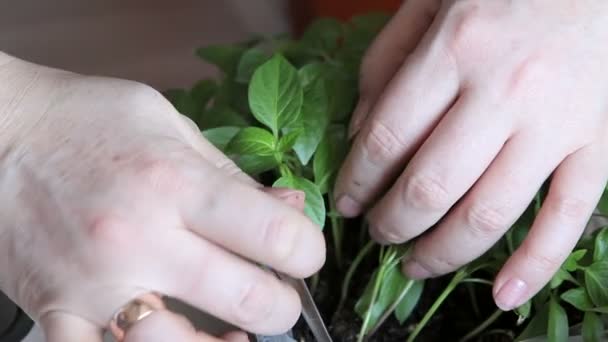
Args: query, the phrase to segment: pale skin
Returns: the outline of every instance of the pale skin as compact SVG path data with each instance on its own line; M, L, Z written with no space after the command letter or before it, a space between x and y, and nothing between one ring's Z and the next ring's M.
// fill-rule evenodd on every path
M0 53L0 252L0 288L42 326L49 342L101 341L102 330L119 308L142 293L154 291L182 300L246 331L264 334L278 334L290 329L299 317L301 304L294 290L254 263L264 264L294 277L307 277L318 271L325 261L325 244L321 230L304 215L298 203L303 199L300 193L285 189L266 190L244 174L227 158L202 137L197 127L178 113L162 95L148 86L128 81L79 75L32 64ZM176 340L183 341L215 341L219 339L194 330L184 319L167 312L159 312L145 319L126 335L127 342ZM221 338L230 341L245 340L247 335L237 332Z
M450 0L408 0L371 48L361 70L361 99L350 129L356 140L336 185L339 207L347 217L367 213L375 239L396 244L419 237L404 270L418 279L445 274L475 258L500 238L529 202L540 184L553 173L550 194L528 238L497 276L494 292L498 306L508 310L524 302L546 283L575 244L608 179L606 128L608 116L608 77L602 70L608 55L608 3L602 0ZM101 331L116 310L142 292L153 290L178 298L249 331L270 334L289 330L301 312L295 292L245 259L265 264L298 278L316 273L326 258L322 234L291 201L293 193L266 193L212 146L154 90L134 82L78 75L31 64L0 53L0 252L0 275L0 287L43 327L50 341L100 341ZM127 342L179 340L188 341L217 341L171 313L161 311L145 319L127 334ZM243 340L243 334L236 332L220 339Z
M347 216L367 215L372 236L381 243L402 243L416 238L412 254L404 263L404 271L413 278L427 278L446 274L473 260L491 247L522 213L544 181L552 175L549 194L524 243L505 264L495 280L493 296L499 308L510 310L524 303L547 283L574 247L603 191L608 177L608 72L604 70L608 57L608 2L600 0L493 0L408 0L377 39L364 60L361 72L361 99L351 123L354 145L340 174L335 191L340 211Z

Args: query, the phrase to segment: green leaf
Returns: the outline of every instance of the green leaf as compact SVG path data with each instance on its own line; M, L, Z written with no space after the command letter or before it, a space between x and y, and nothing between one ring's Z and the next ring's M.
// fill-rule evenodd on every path
M319 79L324 79L329 71L327 65L323 63L319 62L310 63L305 65L298 70L298 73L302 87L306 88L312 83L317 81Z
M197 101L192 97L191 93L183 89L170 89L165 91L163 95L168 99L178 112L190 118L196 122L196 118L200 111L201 107Z
M582 329L583 341L586 342L597 342L605 340L607 336L606 336L603 322L598 314L590 312L586 312L584 316Z
M325 81L321 78L317 78L306 86L301 118L297 123L297 127L302 127L302 133L299 137L294 146L294 150L302 165L307 165L317 149L326 131L330 119L328 111L329 107L329 102L325 86Z
M574 288L576 289L571 289L565 292L561 295L561 299L570 304L576 308L581 311L587 311L593 309L593 304L586 291L584 288Z
M333 184L333 179L340 167L346 155L347 149L346 131L345 127L336 125L337 126L331 126L327 131L315 154L313 162L313 171L315 182L319 187L323 194L327 193L331 188Z
M562 268L560 268L554 275L551 279L550 283L551 289L554 289L560 286L561 286L564 281L568 281L574 284L578 284L578 282L569 272Z
M242 55L247 50L243 47L234 45L210 45L212 46L203 47L196 50L197 55L204 60L216 66L225 74L230 76L236 73L238 63Z
M598 232L595 239L595 246L594 251L593 260L597 262L600 261L608 261L608 228L604 228Z
M578 261L579 261L586 255L587 251L586 249L581 249L571 253L564 263L563 268L569 272L573 272L577 270L579 266Z
M305 200L305 214L316 224L322 229L325 227L326 211L324 200L318 187L307 179L295 176L290 177L282 177L273 184L273 187L285 187L300 190L304 192L306 197Z
M238 64L237 71L236 81L242 83L248 83L257 68L268 60L268 56L261 50L257 48L251 48L244 53L241 58Z
M556 299L552 298L549 304L549 317L547 330L548 342L567 342L569 337L569 333L568 318L566 312Z
M297 70L282 56L277 54L257 69L252 78L249 89L249 103L254 116L257 120L271 129L275 136L278 136L278 132L296 121L300 116L303 99L303 92L298 75Z
M204 109L213 97L217 93L218 87L217 83L213 80L201 80L195 84L190 92L192 97L199 105L201 109Z
M228 154L248 155L259 156L272 156L276 153L277 142L274 136L269 132L267 130L255 127L242 128L238 133L230 142L226 148Z
M524 330L515 340L516 342L526 341L526 340L543 336L546 336L547 332L549 316L549 306L546 302L536 313L531 320Z
M406 286L407 280L400 271L398 265L395 265L387 269L381 281L380 290L375 301L371 307L370 318L368 328L370 329L375 326L386 311L398 298L397 297L404 288ZM355 305L355 312L361 317L365 317L368 313L373 294L373 285L378 275L377 274L373 277L372 277L364 294Z
M608 306L608 261L600 261L591 265L585 269L585 281L587 292L593 303L597 306Z
M423 291L424 285L424 281L420 280L414 282L412 286L408 292L398 305L395 310L395 315L400 324L404 324L411 314L417 305L421 297Z
M214 106L223 107L229 107L241 113L245 113L249 114L250 112L248 96L248 85L236 82L236 80L232 78L226 78L219 86L218 90L213 102Z
M517 325L520 325L530 317L531 310L532 306L532 302L530 300L528 301L522 305L516 308L515 311L518 316Z
M267 156L245 155L233 156L233 160L242 171L252 176L258 175L264 172L269 171L279 166L279 162L277 160L274 156Z
M243 127L249 126L249 122L244 118L242 114L227 106L219 105L220 106L215 106L204 112L198 122L197 122L202 129L207 129L226 126Z
M337 48L340 39L343 33L343 26L341 22L332 18L321 18L316 20L310 25L308 27L302 36L301 43L308 49L321 53L330 53Z
M228 126L224 127L219 127L206 130L202 132L203 136L217 148L223 152L224 152L227 145L240 130L240 127L235 127Z
M302 133L302 130L298 129L290 132L282 137L279 142L278 151L281 152L286 152L290 150L294 145Z
M608 188L605 188L601 198L597 206L598 209L602 214L607 215L608 215Z

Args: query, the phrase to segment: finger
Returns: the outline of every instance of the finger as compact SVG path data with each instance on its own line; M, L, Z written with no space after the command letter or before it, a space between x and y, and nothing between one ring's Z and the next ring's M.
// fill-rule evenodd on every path
M98 342L102 342L102 330L97 327L92 323L81 318L64 312L53 311L41 317L41 325L44 331L45 339L48 342L78 342L83 341Z
M303 212L305 207L305 193L302 191L286 188L264 188L261 190L279 199L291 207L299 211L299 212Z
M359 215L393 180L403 168L406 162L429 134L457 96L459 89L459 82L456 67L436 41L428 39L428 42L423 41L419 47L411 54L404 65L391 81L374 107L373 112L362 127L339 173L335 189L338 210L345 216L352 217Z
M246 333L242 332L230 332L224 335L223 334L222 339L228 342L249 342L249 339Z
M476 92L471 92L462 95L424 144L418 151L396 183L374 208L370 212L369 216L371 235L380 242L401 243L417 236L436 223L471 187L488 167L505 143L512 131L511 117L497 112L494 106Z
M227 174L245 183L255 187L262 187L259 183L245 173L229 158L207 140L203 136L198 126L189 118L179 113L176 113L180 118L178 126L188 143L208 161Z
M404 2L400 9L377 37L364 57L361 67L359 91L360 95L359 101L351 120L349 132L350 137L354 136L359 130L380 95L390 80L397 72L407 56L415 49L423 35L431 24L440 5L440 0L410 0Z
M414 249L404 267L405 273L414 278L425 278L444 274L452 271L478 257L494 245L524 211L542 184L562 159L563 153L546 149L547 144L540 142L532 136L519 136L515 135L505 146L486 172L466 196L436 228L427 235L423 235L415 244Z
M182 187L179 201L185 226L205 238L244 257L251 259L298 278L308 277L316 272L325 262L325 247L324 238L320 228L310 221L304 214L278 199L240 182L236 182L217 170L203 165L194 165L188 170L198 170L188 175L188 186Z
M568 157L558 168L552 180L549 193L525 241L507 262L496 278L493 292L496 303L502 310L510 310L523 304L549 281L573 249L584 230L586 224L601 196L607 182L608 168L604 160L605 152L596 147L585 147Z
M199 238L190 231L182 230L173 230L164 237L166 243L155 250L156 267L151 268L149 277L142 286L153 289L174 298L179 299L245 331L270 335L282 333L290 329L298 320L301 310L300 300L295 290L270 273L209 242Z
M125 336L124 342L164 342L168 341L193 342L217 342L222 341L203 332L197 332L186 318L166 310L160 311L156 311L134 324L127 332Z

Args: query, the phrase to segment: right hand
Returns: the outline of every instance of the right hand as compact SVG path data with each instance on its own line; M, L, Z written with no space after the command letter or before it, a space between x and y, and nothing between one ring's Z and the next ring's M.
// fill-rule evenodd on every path
M300 315L300 301L294 290L254 264L260 263L295 277L309 277L321 267L325 259L325 246L321 230L295 208L266 193L201 136L197 128L183 117L156 91L135 82L78 75L14 60L0 66L0 99L0 275L0 288L42 326L49 341L101 341L101 332L117 309L144 292L155 291L177 298L247 331L263 334L281 333L292 327Z

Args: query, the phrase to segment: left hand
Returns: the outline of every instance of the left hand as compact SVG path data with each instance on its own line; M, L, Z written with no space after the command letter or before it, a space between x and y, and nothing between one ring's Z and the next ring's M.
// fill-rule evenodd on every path
M437 227L418 239L404 269L413 278L426 278L451 272L486 252L512 225L523 212L543 182L552 175L550 190L526 240L505 264L495 280L494 295L499 308L510 310L524 303L549 281L578 241L608 179L608 72L604 69L608 56L608 3L604 0L494 0L407 0L370 49L362 67L360 104L351 124L352 133L360 132L338 178L336 192L339 210L347 216L357 216L368 208L372 236L382 243L401 243L420 235L432 226Z

